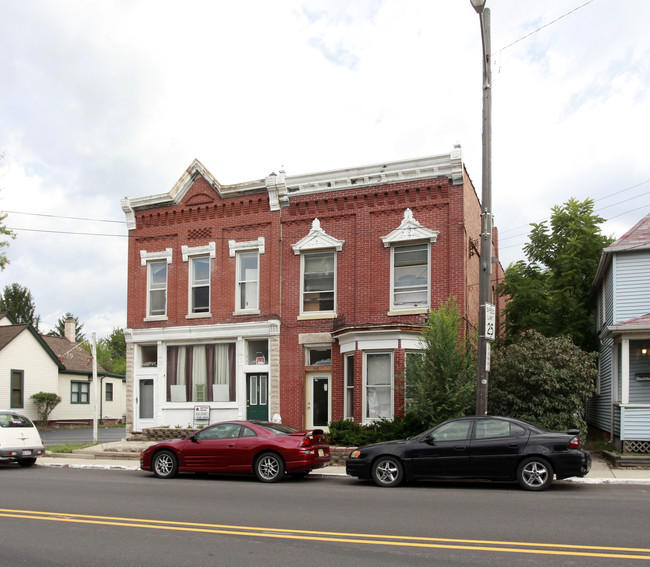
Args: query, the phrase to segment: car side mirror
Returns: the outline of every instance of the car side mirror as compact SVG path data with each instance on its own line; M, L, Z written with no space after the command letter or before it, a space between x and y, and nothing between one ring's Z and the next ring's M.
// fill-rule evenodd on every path
M198 441L198 439L195 434L192 434L189 438L190 441L194 443L197 443Z
M426 443L430 445L435 445L435 437L431 434L429 434L425 436L426 437L422 440Z

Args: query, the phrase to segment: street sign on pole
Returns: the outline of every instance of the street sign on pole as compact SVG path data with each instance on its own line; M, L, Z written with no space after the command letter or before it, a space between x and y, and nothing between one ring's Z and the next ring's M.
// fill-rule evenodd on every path
M484 305L485 311L485 324L484 335L486 339L493 341L495 340L496 332L495 333L496 325L496 312L495 305L487 303Z

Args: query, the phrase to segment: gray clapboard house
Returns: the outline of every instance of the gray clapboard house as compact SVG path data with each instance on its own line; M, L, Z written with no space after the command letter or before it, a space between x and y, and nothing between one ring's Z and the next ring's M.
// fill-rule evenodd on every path
M590 425L609 434L609 438L617 448L632 452L650 453L650 213L630 230L603 251L593 286L598 302L596 320L600 341L599 380L597 386L597 393L588 403L587 419Z

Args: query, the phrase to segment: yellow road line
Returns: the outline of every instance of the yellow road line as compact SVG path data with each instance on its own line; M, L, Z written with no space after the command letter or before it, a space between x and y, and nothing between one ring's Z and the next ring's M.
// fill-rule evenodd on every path
M0 517L87 524L203 533L282 539L404 547L489 551L513 553L612 558L650 560L650 548L611 547L568 544L556 544L532 542L517 542L408 536L318 531L198 523L157 520L22 510L0 509Z

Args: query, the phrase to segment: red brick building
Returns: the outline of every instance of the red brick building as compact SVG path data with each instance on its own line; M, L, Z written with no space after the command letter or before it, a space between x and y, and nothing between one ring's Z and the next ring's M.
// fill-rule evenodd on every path
M261 180L222 186L196 159L169 193L122 201L129 229L127 352L127 424L132 432L153 426L187 427L197 422L281 416L282 422L298 427L326 426L329 421L344 417L363 422L401 414L403 401L399 384L407 353L419 350L419 330L428 313L451 296L456 297L469 334L477 332L481 207L457 146L450 154L291 177L281 172ZM494 282L503 276L499 263L495 263ZM498 257L495 231L492 256Z

